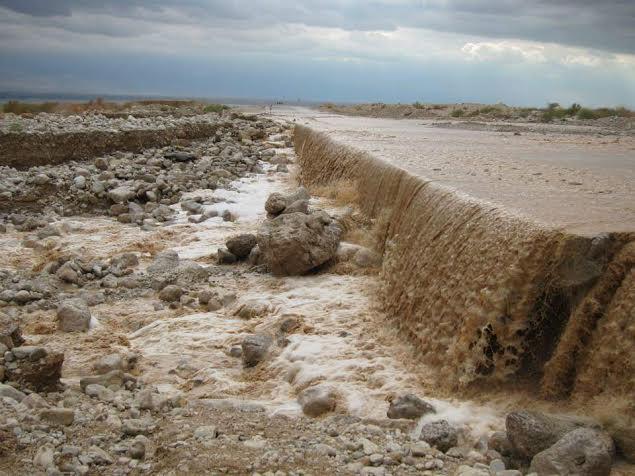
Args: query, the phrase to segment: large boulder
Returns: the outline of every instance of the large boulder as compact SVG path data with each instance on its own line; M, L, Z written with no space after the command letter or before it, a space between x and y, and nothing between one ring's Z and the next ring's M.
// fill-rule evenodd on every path
M615 450L613 440L605 431L589 428L579 428L567 433L552 446L533 457L529 471L544 475L608 476L611 472L611 468Z
M340 226L326 213L321 211L308 215L301 213L284 214L265 222L258 233L258 246L264 261L273 274L280 275L302 275L332 259L336 254L342 232Z
M391 419L417 419L426 414L436 412L434 407L430 404L413 394L406 394L395 399L391 402L386 416Z
M57 310L57 326L60 331L67 332L84 332L88 330L91 318L91 314L86 301L79 299L70 299L60 304Z
M564 435L580 427L600 428L598 423L592 420L570 415L556 415L530 411L518 411L509 413L506 418L506 424L507 436L516 454L522 459L529 460L540 452L545 450L553 445Z

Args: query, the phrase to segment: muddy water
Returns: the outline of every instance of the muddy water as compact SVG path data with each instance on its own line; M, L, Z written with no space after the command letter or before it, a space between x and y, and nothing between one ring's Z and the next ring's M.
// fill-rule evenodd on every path
M296 400L298 392L315 383L326 383L335 386L342 396L340 411L363 417L386 418L388 397L412 391L426 398L435 382L423 379L424 371L415 372L405 364L404 354L413 350L402 342L389 337L390 331L375 298L380 283L377 276L338 275L326 273L303 277L278 278L242 270L224 275L213 283L238 296L235 304L216 312L194 313L154 321L128 335L132 346L141 352L145 379L158 384L166 391L172 388L187 389L192 397L248 400L264 407L269 414L302 415ZM233 224L215 218L190 227L191 242L173 247L182 258L197 259L210 255L230 236L238 232L254 232L264 216L264 202L269 193L290 188L287 176L275 174L252 177L235 183L235 190L214 192L215 197L227 200L212 206L220 210L229 209L239 217ZM268 363L255 369L243 369L240 360L229 356L227 351L234 345L239 345L243 337L254 332L274 332L280 323L291 318L299 321L301 330L289 336L285 346L276 348ZM503 425L499 411L465 402L428 398L438 409L438 414L427 418L445 418L475 435L482 435ZM245 304L260 304L266 310L262 316L246 321L235 316L237 309ZM314 200L313 206L330 205Z
M303 277L275 278L267 274L252 272L242 265L215 268L209 286L223 294L236 294L235 302L216 312L202 312L188 308L155 310L156 292L148 290L114 302L110 301L90 308L94 318L92 329L86 334L50 334L54 328L54 311L38 311L29 317L26 329L31 343L43 342L51 349L65 351L64 381L76 385L80 377L91 373L91 364L95 357L113 352L136 352L140 354L140 378L166 393L183 390L191 399L202 398L241 401L272 414L301 415L296 395L308 386L318 383L332 384L341 393L340 411L363 417L385 418L390 397L408 392L414 392L434 404L438 413L426 419L444 418L478 437L503 426L502 409L488 408L465 401L438 399L436 375L413 361L411 357L418 350L397 336L376 299L383 286L377 275L348 275L324 273ZM39 267L60 254L74 253L85 258L107 259L124 251L135 251L140 257L140 269L147 267L157 252L172 249L183 259L192 259L205 266L212 264L214 252L233 234L256 231L264 217L264 203L269 193L293 188L288 175L275 173L262 163L266 173L237 180L228 190L196 191L189 195L212 199L216 203L205 206L221 212L228 210L238 217L233 223L215 217L199 224L189 223L179 206L173 207L180 213L173 224L146 231L102 217L75 217L64 219L65 235L44 240L34 249L22 247L21 236L11 233L0 235L0 246L21 252L0 255L0 266L14 269ZM281 323L290 319L299 322L299 330L289 335L287 342L277 345L265 364L252 369L243 369L241 360L228 354L229 348L239 344L246 335L258 332L274 333ZM235 313L244 304L262 306L262 315L248 320L239 318ZM333 204L314 199L313 205L341 213ZM294 154L293 150L278 149L279 153Z
M533 398L570 398L577 403L590 402L603 408L610 404L614 414L632 413L633 371L633 341L623 337L630 332L635 302L632 298L633 233L619 233L622 226L632 230L632 223L621 223L614 232L590 237L552 226L458 190L414 174L359 149L337 142L332 136L303 126L296 128L295 138L301 170L300 179L305 184L326 184L346 180L356 183L361 210L384 224L382 233L384 254L382 273L384 309L404 339L416 347L423 365L436 370L442 386L454 390L499 389L518 390ZM608 340L619 344L618 350L601 345ZM592 222L588 232L599 222Z

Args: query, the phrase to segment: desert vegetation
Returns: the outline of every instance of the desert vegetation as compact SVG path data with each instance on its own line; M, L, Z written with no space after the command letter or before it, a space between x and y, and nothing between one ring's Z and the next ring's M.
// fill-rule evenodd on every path
M502 103L487 105L470 103L454 104L431 104L418 101L411 104L393 104L377 103L346 105L339 105L331 102L320 106L329 111L348 115L393 118L439 118L488 121L495 120L502 120L550 123L556 121L587 121L615 117L628 120L635 117L635 112L625 107L602 107L596 108L586 107L578 103L574 103L569 106L562 106L556 102L549 103L544 107L513 107Z
M140 109L162 113L167 113L179 111L190 111L194 113L218 113L230 109L228 105L190 100L150 99L123 102L107 101L100 97L84 102L30 102L11 100L4 103L0 109L2 113L20 115L33 115L41 113L74 114L80 114L88 112L113 113L123 113Z

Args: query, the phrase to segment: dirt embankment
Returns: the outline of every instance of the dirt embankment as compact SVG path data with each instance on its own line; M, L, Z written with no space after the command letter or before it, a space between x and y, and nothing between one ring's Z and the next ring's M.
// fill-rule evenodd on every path
M19 169L24 169L35 166L59 164L68 161L86 159L115 151L138 152L146 148L155 147L163 147L180 140L189 140L200 139L212 136L221 125L216 123L193 123L160 130L140 130L118 131L92 130L55 133L0 133L0 165L9 166Z
M583 237L553 229L511 215L437 185L359 151L334 142L325 135L300 125L295 129L295 144L301 169L300 179L303 184L324 184L350 179L357 184L361 210L382 224L384 304L405 336L420 347L421 360L438 370L440 381L452 389L519 388L535 396L583 401L628 402L635 389L635 366L631 357L635 351L632 317L635 313L634 233L603 234L595 237Z

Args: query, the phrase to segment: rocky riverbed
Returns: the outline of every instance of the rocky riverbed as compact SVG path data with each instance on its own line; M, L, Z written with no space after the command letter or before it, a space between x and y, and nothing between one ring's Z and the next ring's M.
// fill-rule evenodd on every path
M7 474L361 474L365 475L438 474L448 475L609 474L617 451L620 459L629 451L628 436L606 433L598 422L569 415L559 416L455 400L435 393L435 383L416 362L417 349L402 342L381 309L380 254L372 247L375 224L344 203L318 197L294 183L293 131L285 122L227 114L210 118L223 125L210 138L129 152L114 152L85 160L18 170L3 166L0 176L0 356L0 472ZM115 130L120 122L41 115L34 120L33 131L107 122ZM161 128L165 119L145 118L143 127Z

